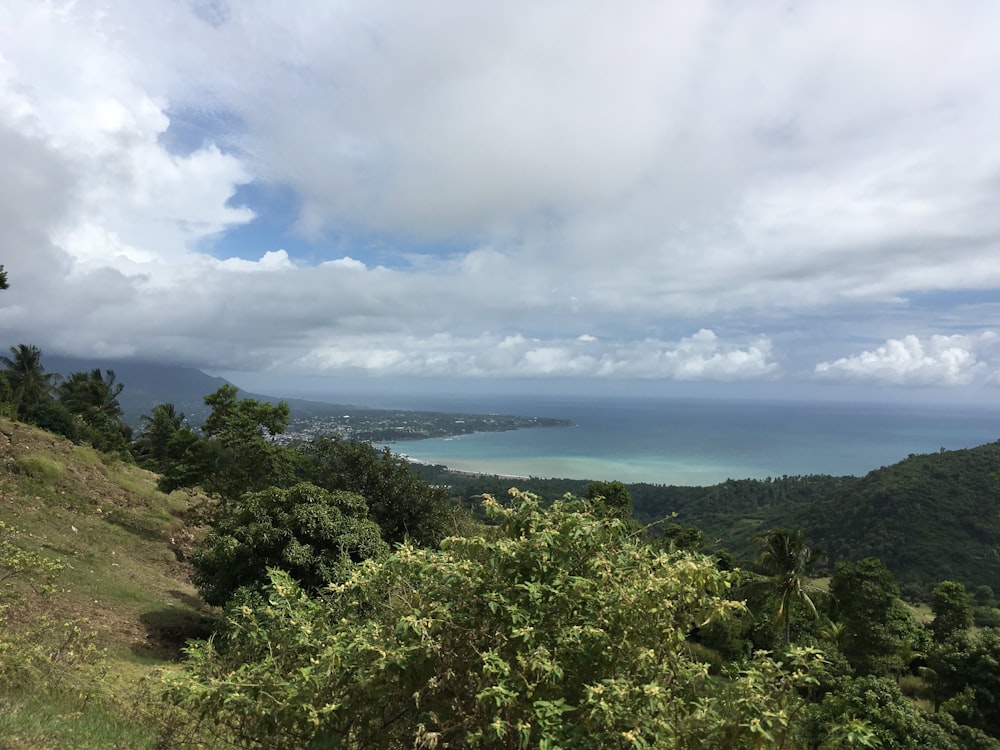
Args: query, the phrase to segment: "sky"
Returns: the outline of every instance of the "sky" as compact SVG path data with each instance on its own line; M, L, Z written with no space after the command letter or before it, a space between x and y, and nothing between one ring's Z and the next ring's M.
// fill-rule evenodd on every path
M5 0L0 6L0 253L11 287L0 293L0 349L31 342L45 353L190 365L264 393L321 390L329 383L415 383L421 388L526 387L788 393L959 396L1000 404L1000 4L991 0L757 1L440 0L288 3L268 0Z

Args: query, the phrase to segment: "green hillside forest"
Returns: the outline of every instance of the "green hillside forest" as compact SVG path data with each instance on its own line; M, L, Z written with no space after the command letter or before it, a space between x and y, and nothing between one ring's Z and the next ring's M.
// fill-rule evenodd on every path
M2 359L0 386L0 748L997 748L1000 737L1000 610L996 609L1000 542L1000 445L914 457L861 477L784 477L695 488L535 479L514 489L499 478L454 474L441 467L413 467L392 452L341 436L279 441L290 423L289 405L241 397L229 383L204 396L205 422L195 427L171 404L156 404L134 433L121 417L122 384L111 370L93 369L55 378L43 368L37 348L20 344Z

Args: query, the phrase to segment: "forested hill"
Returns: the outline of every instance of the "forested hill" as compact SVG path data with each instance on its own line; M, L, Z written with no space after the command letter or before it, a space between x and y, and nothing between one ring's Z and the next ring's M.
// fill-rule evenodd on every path
M969 449L912 456L896 464L873 471L863 477L835 477L822 475L730 480L706 488L630 483L634 517L642 523L653 523L675 514L669 521L702 529L709 550L726 547L737 560L750 558L754 553L753 536L775 527L801 527L810 543L828 551L830 568L839 560L857 560L872 556L882 559L906 590L926 594L942 579L960 580L970 589L983 584L1000 591L1000 442ZM552 501L567 493L585 495L587 481L547 479L516 479L448 474L439 467L418 467L430 481L451 485L453 494L467 499L485 491L501 497L512 483Z
M961 581L970 588L980 585L1000 587L1000 441L975 448L912 456L896 464L876 470L820 501L794 521L803 527L809 537L826 549L832 561L875 556L883 560L902 584L924 588L929 583L949 578Z

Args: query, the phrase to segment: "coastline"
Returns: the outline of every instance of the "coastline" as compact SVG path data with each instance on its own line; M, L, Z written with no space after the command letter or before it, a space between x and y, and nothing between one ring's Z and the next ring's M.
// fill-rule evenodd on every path
M443 466L446 473L453 474L464 477L508 479L519 480L527 480L539 478L526 475L502 473L491 472L487 471L468 470L453 468L443 464L439 464L414 458L406 454L397 454L409 464L427 466Z

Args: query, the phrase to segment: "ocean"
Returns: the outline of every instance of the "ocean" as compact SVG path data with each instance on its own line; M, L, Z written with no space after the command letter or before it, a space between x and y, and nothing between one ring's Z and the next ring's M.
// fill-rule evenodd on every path
M662 398L551 396L461 397L431 401L424 397L407 408L552 417L573 420L575 427L541 428L395 443L391 449L420 462L443 464L453 469L513 476L555 477L682 485L710 485L731 478L760 478L807 474L860 475L913 454L971 447L1000 439L1000 410L973 406L945 406L784 401L780 402Z

